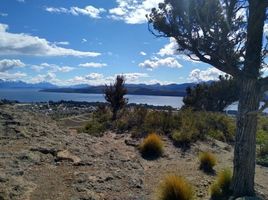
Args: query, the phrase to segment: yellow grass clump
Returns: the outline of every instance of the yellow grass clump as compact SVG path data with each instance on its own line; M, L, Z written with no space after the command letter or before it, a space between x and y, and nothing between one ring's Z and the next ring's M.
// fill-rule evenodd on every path
M207 152L202 152L199 154L200 168L200 169L204 170L206 172L213 172L213 168L216 164L217 162L216 157L213 153Z
M159 157L163 152L163 142L160 136L155 133L151 133L143 140L139 147L140 153L141 151L142 156L147 157Z
M183 178L179 176L175 175L170 175L166 177L160 185L157 192L157 200L192 200L194 197L194 191L191 185Z

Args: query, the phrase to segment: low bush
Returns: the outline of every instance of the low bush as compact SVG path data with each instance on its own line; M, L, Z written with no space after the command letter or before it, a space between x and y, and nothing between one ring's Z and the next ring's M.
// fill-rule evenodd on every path
M256 142L257 146L257 164L265 166L268 166L268 118L264 116L259 116L258 127Z
M232 173L231 170L227 169L225 169L219 173L217 177L215 182L212 185L210 189L211 199L214 200L223 200L228 199L228 198L231 194L230 186L232 177Z
M182 132L177 130L174 130L171 135L171 137L174 143L179 145L183 145L187 144L186 145L190 143L192 140L192 133L190 132L184 132L186 131Z
M150 134L142 141L142 142L139 147L139 149L143 157L150 158L156 158L160 156L163 152L163 144L162 140L160 136L154 133Z
M157 192L157 200L192 200L194 197L194 191L192 187L184 178L174 175L170 175L166 177L160 185Z
M88 122L85 127L79 130L79 132L82 132L87 133L94 136L102 136L103 132L106 130L105 126L101 123L95 120L91 120L93 121Z
M213 154L209 152L202 152L199 154L200 168L201 169L206 172L210 172L209 173L214 171L213 168L216 164L216 156Z

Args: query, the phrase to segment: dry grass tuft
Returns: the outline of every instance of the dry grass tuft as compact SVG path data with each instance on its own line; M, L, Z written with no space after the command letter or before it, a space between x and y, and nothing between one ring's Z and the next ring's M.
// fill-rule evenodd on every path
M158 190L157 193L157 200L192 200L194 197L194 191L191 185L183 178L179 176L174 175L170 175L166 177L160 185Z
M152 158L156 158L160 156L163 152L163 142L160 136L154 133L150 134L145 138L141 144L140 143L139 149L143 157Z

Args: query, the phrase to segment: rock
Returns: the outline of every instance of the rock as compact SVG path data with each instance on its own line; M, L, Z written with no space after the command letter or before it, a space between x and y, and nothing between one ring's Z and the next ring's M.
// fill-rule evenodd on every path
M139 146L139 142L136 140L130 139L126 139L125 142L126 145L135 147Z
M59 161L64 160L68 160L76 164L80 163L81 161L81 160L78 156L74 155L67 150L62 150L64 151L59 151L56 156L56 160Z
M52 154L54 157L57 153L59 151L55 148L51 147L34 147L29 150L33 151L37 151L44 154Z

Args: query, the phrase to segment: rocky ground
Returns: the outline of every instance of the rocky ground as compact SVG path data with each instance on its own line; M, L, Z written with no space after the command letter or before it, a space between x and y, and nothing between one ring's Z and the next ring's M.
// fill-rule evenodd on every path
M167 138L163 138L165 143L165 153L160 159L151 161L143 159L139 154L136 148L138 141L133 140L126 134L116 135L115 133L109 132L99 139L82 133L78 134L72 126L82 123L85 116L79 116L75 119L66 118L59 121L52 120L49 116L35 112L26 110L16 105L1 105L0 110L0 199L25 200L128 200L143 200L154 199L154 195L157 191L157 185L166 174L175 173L183 176L196 187L197 199L208 200L208 188L216 176L205 174L199 170L197 156L200 151L207 150L214 152L218 158L217 172L226 167L231 167L233 150L231 146L217 141L198 142L185 152L175 147ZM268 168L257 166L256 173L256 188L263 198L268 200ZM79 118L80 122L74 122Z

